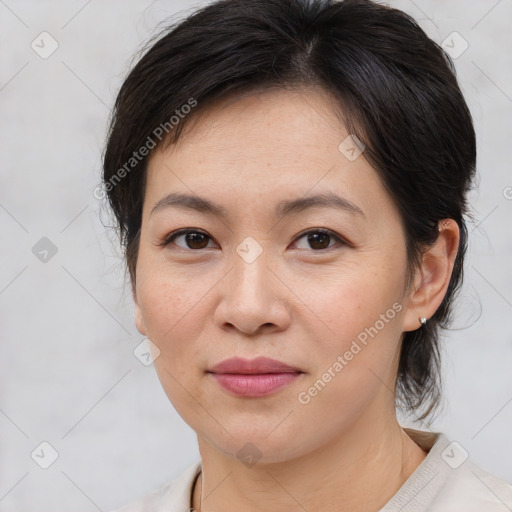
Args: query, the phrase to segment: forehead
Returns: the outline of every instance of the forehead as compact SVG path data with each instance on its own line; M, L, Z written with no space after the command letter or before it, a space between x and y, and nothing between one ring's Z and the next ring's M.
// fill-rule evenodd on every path
M358 203L363 210L372 206L372 202L385 199L386 194L375 171L362 156L350 160L343 151L343 144L349 135L340 119L338 105L332 96L319 87L295 90L273 90L230 96L197 111L186 126L178 142L168 147L162 146L156 149L149 160L146 195L150 208L166 192L184 192L214 198L216 202L246 204L247 200L256 201L262 207L272 198L285 199L308 193L320 193L329 190L342 195L350 201Z
M285 154L288 159L294 158L289 149L296 150L298 159L302 148L312 157L319 157L322 148L337 147L339 138L345 135L345 130L336 113L341 110L332 95L318 86L300 89L278 89L259 90L230 95L213 102L209 101L202 107L200 103L190 115L180 140L171 148L176 152L185 152L187 148L206 150L210 149L215 150L215 157L220 160L226 151L231 157L237 152L258 159L270 157L279 158ZM320 149L316 152L310 150L316 147ZM240 141L247 144L240 146Z

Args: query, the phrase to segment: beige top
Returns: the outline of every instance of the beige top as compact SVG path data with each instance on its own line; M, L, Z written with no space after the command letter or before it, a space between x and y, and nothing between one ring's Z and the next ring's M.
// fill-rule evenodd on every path
M405 429L410 437L429 454L386 505L377 512L503 512L512 511L512 486L475 466L468 458L468 454L460 444L448 440L444 434L424 432L410 429ZM201 470L201 461L197 460L172 481L146 495L140 499L112 512L192 512L191 498L194 483Z

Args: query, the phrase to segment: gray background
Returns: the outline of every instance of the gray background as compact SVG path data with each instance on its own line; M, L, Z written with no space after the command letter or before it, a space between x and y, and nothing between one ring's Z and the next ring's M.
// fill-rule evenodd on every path
M92 191L99 182L100 162L109 110L135 53L164 19L185 8L189 10L202 3L178 1L24 1L0 0L0 41L1 168L0 215L2 234L0 274L0 511L42 512L59 510L106 511L141 495L171 479L198 457L195 434L181 419L166 398L152 366L144 366L132 353L143 338L134 328L132 299L123 279L122 265L108 217ZM478 134L480 187L470 195L476 221L469 226L471 241L466 268L466 280L454 329L445 336L444 352L445 409L431 427L459 442L479 466L512 483L512 374L512 268L509 261L512 253L511 96L511 0L448 1L406 0L388 2L412 14L432 38L439 42L446 40L459 53L465 46L455 31L470 45L455 61L460 82L474 116ZM58 49L45 60L30 46L33 41L48 52L51 41L40 42L44 30L58 42ZM42 442L49 442L60 455L47 470L40 467L52 454ZM58 250L53 256L49 248L46 236Z

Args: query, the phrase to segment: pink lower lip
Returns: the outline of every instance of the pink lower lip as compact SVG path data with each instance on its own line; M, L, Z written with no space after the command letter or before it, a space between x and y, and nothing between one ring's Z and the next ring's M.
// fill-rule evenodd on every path
M238 395L250 397L258 397L268 395L275 392L280 389L289 384L299 377L301 373L291 372L284 373L250 374L230 374L226 373L222 374L210 373L220 385L229 391Z

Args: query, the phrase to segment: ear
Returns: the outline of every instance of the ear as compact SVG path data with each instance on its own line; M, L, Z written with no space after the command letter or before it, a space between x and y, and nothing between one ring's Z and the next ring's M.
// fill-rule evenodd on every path
M137 329L143 336L147 336L147 331L145 325L141 308L138 301L136 290L136 286L134 283L132 286L132 294L134 302L135 308L135 321Z
M421 327L420 317L425 317L427 320L432 317L442 302L449 285L460 242L460 232L456 221L452 219L442 219L438 225L439 235L437 241L423 253L420 265L416 272L407 300L407 305L403 320L403 332L412 331Z

